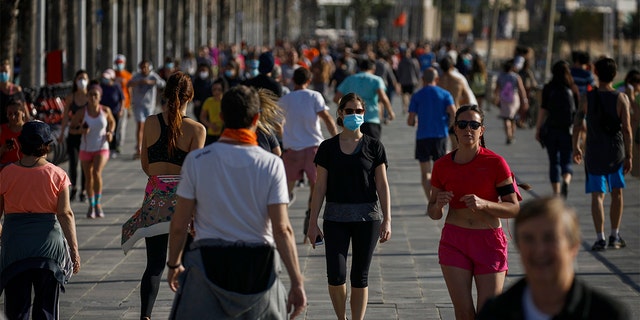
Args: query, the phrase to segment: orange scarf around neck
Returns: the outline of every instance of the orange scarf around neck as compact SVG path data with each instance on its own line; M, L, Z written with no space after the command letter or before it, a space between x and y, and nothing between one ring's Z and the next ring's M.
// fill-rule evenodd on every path
M227 138L237 141L243 144L247 144L251 145L256 146L258 145L256 132L250 130L245 128L235 129L225 128L220 136Z

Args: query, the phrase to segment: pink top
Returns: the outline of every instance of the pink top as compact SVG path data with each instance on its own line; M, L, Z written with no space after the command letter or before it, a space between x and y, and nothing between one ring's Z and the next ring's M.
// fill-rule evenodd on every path
M58 202L58 198L61 191L70 185L70 180L64 170L48 162L45 166L27 168L12 164L4 168L0 173L0 195L4 197L4 213L57 213Z

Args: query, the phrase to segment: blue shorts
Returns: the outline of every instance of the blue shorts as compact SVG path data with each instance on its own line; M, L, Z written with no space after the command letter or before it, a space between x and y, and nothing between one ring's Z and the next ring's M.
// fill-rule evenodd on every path
M615 172L609 174L603 175L597 175L586 173L585 192L590 193L598 192L603 193L610 192L614 189L623 189L626 185L623 170L622 164L619 169Z
M135 118L137 122L145 122L146 118L148 118L155 110L155 106L133 106L132 110L133 112L134 118Z

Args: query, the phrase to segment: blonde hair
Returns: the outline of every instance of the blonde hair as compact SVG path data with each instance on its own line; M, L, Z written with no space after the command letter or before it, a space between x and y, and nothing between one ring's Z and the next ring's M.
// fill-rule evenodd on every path
M258 92L260 100L260 120L258 124L258 128L264 132L280 132L279 128L282 126L282 122L284 118L284 111L276 102L278 98L275 94L271 91L267 89L259 89Z

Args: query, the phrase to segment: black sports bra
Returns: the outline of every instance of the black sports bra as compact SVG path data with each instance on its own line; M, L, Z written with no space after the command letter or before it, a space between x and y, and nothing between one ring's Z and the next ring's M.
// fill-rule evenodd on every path
M180 166L182 166L188 152L182 150L178 148L175 149L172 157L169 156L168 147L167 126L163 118L162 113L157 115L161 129L160 136L156 142L152 145L147 148L148 156L148 164L159 162L166 162Z

